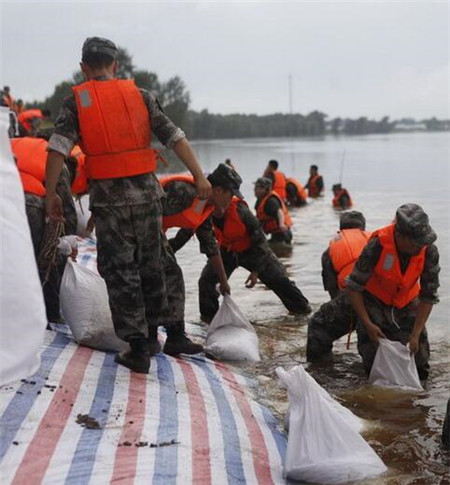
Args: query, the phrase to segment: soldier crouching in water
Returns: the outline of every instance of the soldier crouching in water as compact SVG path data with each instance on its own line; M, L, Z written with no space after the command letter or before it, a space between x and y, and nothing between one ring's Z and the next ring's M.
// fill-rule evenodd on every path
M351 273L346 280L350 302L358 317L357 329L358 339L358 350L362 358L365 370L369 374L374 360L380 337L408 344L411 352L414 356L420 380L427 379L429 372L429 363L430 349L425 326L434 304L438 302L437 292L439 285L439 253L437 247L433 244L437 237L430 225L427 215L418 204L409 203L398 207L393 223L372 233L371 238L363 250Z
M74 145L79 142L86 159L85 165L89 181L90 206L96 228L99 272L106 282L113 322L117 336L130 344L130 350L116 355L116 361L136 372L149 373L151 352L156 348L154 327L159 324L161 314L168 308L164 267L166 256L166 243L162 228L162 214L161 199L163 192L155 176L156 156L150 145L152 132L166 146L173 149L178 157L191 172L200 198L210 197L211 189L184 134L165 114L157 101L149 92L136 87L133 80L114 79L117 68L117 49L114 43L106 38L90 37L83 44L81 68L88 81L73 88L74 93L64 100L56 125L55 132L50 139L46 176L46 213L54 220L63 220L63 209L55 188L62 165ZM167 337L169 343L186 342L183 328L179 327Z
M351 307L345 287L345 279L351 272L359 256L370 237L370 233L365 230L366 221L362 213L355 211L349 211L342 214L340 218L340 229L338 235L330 241L328 249L322 254L322 277L324 289L329 293L331 300L321 306L317 312L313 315L308 325L308 331L306 353L308 362L315 362L332 359L332 352L333 342L352 331L356 324L356 315Z

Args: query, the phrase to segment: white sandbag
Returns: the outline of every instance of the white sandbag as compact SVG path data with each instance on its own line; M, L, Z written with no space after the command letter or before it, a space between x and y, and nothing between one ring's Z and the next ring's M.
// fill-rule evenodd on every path
M332 399L312 377L308 375L302 366L297 366L287 372L280 368L275 369L283 385L287 388L290 407L289 434L284 467L284 472L287 479L311 483L334 484L357 481L383 473L387 469L381 460L355 429L356 420L350 420L347 413L342 413L339 407L331 403Z
M380 338L379 344L369 377L369 382L376 386L395 388L410 389L420 391L424 389L421 385L414 357L410 352L408 347L397 341L392 341L385 338Z
M256 362L260 360L259 349L259 341L255 331L252 326L229 295L225 295L218 311L212 321L209 327L206 340L205 351L208 354L219 360L246 361Z
M329 404L340 416L355 432L360 433L362 432L364 425L364 421L338 402L322 387L316 383L318 387L318 391L322 396ZM289 431L290 408L289 407L285 417L284 424L286 431ZM311 377L307 374L311 379Z
M44 340L45 330L47 324L44 301L36 264L29 226L26 216L24 194L18 171L11 153L10 144L7 132L9 125L9 109L1 107L0 112L0 141L1 149L0 172L0 228L1 232L0 245L0 364L0 385L30 376L38 369L40 362L39 353Z
M105 282L98 274L74 262L69 258L66 265L62 280L60 291L60 300L61 314L68 324L76 341L80 344L99 350L121 351L128 348L127 344L118 338L115 334L108 300L108 296Z

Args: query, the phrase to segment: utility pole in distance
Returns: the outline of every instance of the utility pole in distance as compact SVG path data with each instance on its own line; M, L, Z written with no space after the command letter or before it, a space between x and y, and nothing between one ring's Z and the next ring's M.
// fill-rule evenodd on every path
M290 74L288 78L289 96L289 114L292 115L293 113L293 101L292 82L292 75Z

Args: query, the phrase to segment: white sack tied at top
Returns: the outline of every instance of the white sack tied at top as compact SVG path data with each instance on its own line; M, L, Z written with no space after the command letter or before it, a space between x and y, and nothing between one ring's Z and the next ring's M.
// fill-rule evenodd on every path
M127 344L116 336L112 320L106 285L103 279L96 273L74 262L69 257L65 267L60 290L60 298L61 314L68 324L76 341L80 344L99 350L112 351L120 351L128 348Z
M304 482L326 484L336 484L360 480L378 475L387 470L386 466L369 445L360 435L358 431L361 427L360 420L338 403L310 376L306 372L302 366L296 366L288 372L281 368L276 369L277 374L288 393L290 413L289 420L289 434L284 467L285 478Z
M245 361L256 362L260 360L259 347L259 341L255 331L250 323L229 295L225 294L222 302L208 329L205 348L205 352L210 355L219 360L240 361Z
M422 391L423 389L419 378L415 360L408 347L397 341L392 341L385 338L380 338L378 347L369 377L369 383L382 387L397 388L408 390Z
M7 133L9 125L9 108L0 108L1 161L0 166L0 223L1 227L0 250L0 272L1 276L0 303L0 385L30 376L38 369L40 362L39 356L44 337L47 322L41 285L38 274L28 221L26 216L24 194L18 171L13 158Z

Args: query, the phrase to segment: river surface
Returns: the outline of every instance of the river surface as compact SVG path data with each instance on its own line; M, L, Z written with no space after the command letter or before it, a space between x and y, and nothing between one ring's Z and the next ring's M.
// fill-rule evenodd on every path
M431 224L438 235L437 243L441 257L441 274L440 303L434 307L427 325L431 346L431 372L423 394L417 395L371 387L367 383L356 347L356 336L352 336L350 350L346 349L346 336L336 343L334 365L306 367L315 379L329 392L357 415L368 421L364 436L390 469L384 476L363 483L392 484L448 484L450 456L440 449L440 436L447 400L450 396L450 366L449 319L450 301L449 242L450 139L448 133L416 133L337 138L301 139L223 140L192 143L205 171L210 171L227 158L231 159L244 181L242 190L249 204L254 205L253 183L263 172L268 160L277 159L283 172L306 183L309 164L317 164L325 182L326 196L311 202L306 207L292 210L294 241L293 252L281 258L290 275L310 301L314 310L329 299L321 283L321 254L337 231L339 214L331 207L331 185L338 182L343 163L343 184L350 192L355 204L354 209L363 211L369 231L392 222L397 206L407 202L419 203L429 215ZM239 371L257 377L257 397L282 421L287 408L287 392L279 385L274 369L280 365L287 369L299 363L305 364L305 349L308 319L289 315L277 297L260 283L253 290L243 287L248 272L240 268L231 277L232 296L253 324L259 336L262 360L259 364L236 366ZM203 335L204 329L199 322L197 281L206 259L199 253L198 242L193 240L176 254L184 272L186 287L186 319ZM169 169L176 171L177 167L172 161Z

